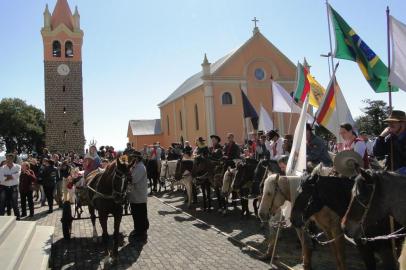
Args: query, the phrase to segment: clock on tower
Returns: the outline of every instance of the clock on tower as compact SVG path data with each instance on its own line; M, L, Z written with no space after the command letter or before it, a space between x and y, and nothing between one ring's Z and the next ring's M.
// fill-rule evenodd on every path
M81 53L83 37L83 32L80 28L80 17L77 6L73 15L67 0L57 0L55 7L51 15L47 4L44 13L44 26L41 30L44 46L45 97L46 142L46 145L50 151L57 151L63 153L70 151L74 151L79 154L84 153L84 145L83 100L82 69L82 60Z

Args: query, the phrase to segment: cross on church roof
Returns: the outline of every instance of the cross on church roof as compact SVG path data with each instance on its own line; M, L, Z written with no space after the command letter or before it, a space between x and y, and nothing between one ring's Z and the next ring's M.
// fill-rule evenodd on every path
M258 21L256 17L255 16L253 20L251 20L255 23L254 24L255 29L257 26L257 22L259 22L259 19Z

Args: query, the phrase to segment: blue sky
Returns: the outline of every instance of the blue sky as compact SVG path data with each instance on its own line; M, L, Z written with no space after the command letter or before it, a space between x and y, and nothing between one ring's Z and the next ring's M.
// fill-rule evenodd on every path
M160 118L157 104L165 98L189 76L200 70L204 52L208 55L209 61L213 62L245 42L252 34L253 25L251 21L254 16L258 17L260 31L289 58L295 63L306 57L312 67L311 72L323 85L327 85L329 78L326 59L319 56L329 50L325 0L300 1L240 0L176 0L172 1L96 0L68 0L72 10L77 4L81 15L81 25L84 32L83 59L85 134L87 140L96 139L99 145L108 144L120 149L125 148L128 120L133 119ZM0 97L19 97L40 108L44 108L43 46L40 30L43 25L43 13L46 2L53 11L56 0L1 0L0 5L2 31L0 66ZM336 1L329 2L376 53L387 63L386 29L385 9L388 4L391 9L391 14L406 23L406 4L405 0L381 1L360 0L354 1ZM375 94L369 86L355 63L341 60L337 75L344 95L354 116L361 114L362 100L366 98L388 100L387 94ZM402 91L393 94L395 108L405 110L406 93Z

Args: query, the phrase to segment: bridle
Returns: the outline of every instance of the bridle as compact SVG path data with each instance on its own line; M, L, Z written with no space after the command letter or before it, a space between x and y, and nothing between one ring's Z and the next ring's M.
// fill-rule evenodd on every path
M366 205L357 197L359 196L353 196L352 200L351 201L347 212L345 216L345 220L351 208L354 201L356 201L364 210L361 219L359 223L361 229L362 237L363 238L367 237L366 236L365 229L365 224L369 210L373 201L376 189L376 185L375 181L373 184L367 184L365 185L372 186L372 191L370 196ZM358 188L358 184L356 182L355 186L355 189L356 195L359 194Z
M101 176L99 177L95 186L95 188L93 188L89 185L86 187L89 189L99 196L100 197L104 199L111 199L122 198L126 195L127 191L125 190L124 189L125 185L131 180L128 179L129 177L127 173L120 171L116 165L112 179L112 194L110 195L104 194L98 191L97 190L100 182ZM118 180L121 181L120 186L121 186L120 191L117 191L114 184L116 179L120 179Z
M280 193L285 200L285 201L289 199L279 186L278 182L279 180L280 175L278 173L277 176L275 179L275 184L273 192L274 195L273 195L270 207L269 206L269 211L270 213L273 207L276 196L278 192Z

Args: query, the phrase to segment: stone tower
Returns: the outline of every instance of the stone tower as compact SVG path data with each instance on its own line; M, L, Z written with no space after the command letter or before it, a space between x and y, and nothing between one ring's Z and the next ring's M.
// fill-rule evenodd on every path
M46 146L52 151L66 152L72 150L80 154L84 153L84 146L85 142L84 133L83 108L82 60L81 53L83 37L83 32L80 28L80 16L76 7L73 16L67 0L58 0L52 14L50 13L47 4L44 13L44 26L41 30L44 47L45 98L46 140Z

